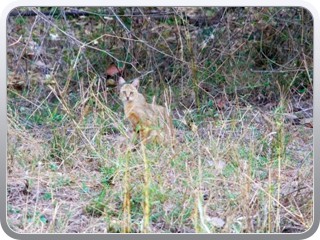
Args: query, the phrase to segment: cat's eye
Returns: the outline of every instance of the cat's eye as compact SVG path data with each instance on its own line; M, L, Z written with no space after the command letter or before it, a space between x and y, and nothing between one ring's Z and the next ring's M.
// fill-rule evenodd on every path
M130 92L130 96L134 95L133 94L133 92Z

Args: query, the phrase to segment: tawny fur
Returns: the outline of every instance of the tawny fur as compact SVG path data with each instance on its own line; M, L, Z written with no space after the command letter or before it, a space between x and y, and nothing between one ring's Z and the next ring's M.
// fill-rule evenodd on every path
M120 97L124 105L124 111L126 118L128 118L132 125L134 133L133 139L137 137L142 141L146 143L149 142L155 142L159 144L172 145L173 147L174 141L174 130L171 117L167 109L161 106L154 103L151 104L147 103L143 95L138 92L139 81L138 79L134 80L132 84L127 84L123 78L119 78L120 92Z

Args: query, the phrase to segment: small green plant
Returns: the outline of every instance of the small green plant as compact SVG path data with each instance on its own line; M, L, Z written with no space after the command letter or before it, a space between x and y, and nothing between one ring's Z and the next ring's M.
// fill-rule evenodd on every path
M52 199L52 194L50 192L46 192L45 194L44 192L43 199L47 201Z
M110 186L112 183L112 181L116 172L116 167L102 167L100 170L102 174L102 176L101 183L106 187Z
M94 199L85 207L84 211L89 215L98 217L103 215L104 212L107 205L106 198L106 190L107 189L103 188L99 195Z

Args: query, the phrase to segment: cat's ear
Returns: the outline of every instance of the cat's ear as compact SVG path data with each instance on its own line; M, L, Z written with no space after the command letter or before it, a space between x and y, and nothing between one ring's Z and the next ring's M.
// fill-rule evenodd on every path
M139 79L137 78L133 80L132 85L136 88L138 89L139 85Z
M121 77L119 77L118 84L120 86L121 86L127 82Z

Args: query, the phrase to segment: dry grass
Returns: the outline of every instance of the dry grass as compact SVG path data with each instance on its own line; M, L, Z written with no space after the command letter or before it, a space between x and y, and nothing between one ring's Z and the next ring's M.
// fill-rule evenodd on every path
M254 54L240 40L231 44L231 32L237 23L232 17L234 13L231 8L229 18L216 27L219 38L228 37L230 45L217 41L225 48L217 49L213 43L211 49L201 52L199 46L210 47L210 38L204 39L202 45L190 36L200 30L194 24L179 26L185 19L177 9L173 9L174 19L158 25L146 25L146 32L152 32L150 42L144 41L140 35L133 39L127 33L128 19L110 10L119 25L113 28L121 30L115 33L101 26L102 30L84 17L83 22L61 17L56 19L44 15L32 8L36 16L28 18L12 18L7 30L17 30L26 42L17 41L15 31L8 31L8 39L11 44L8 50L9 71L8 96L8 129L7 222L14 231L22 233L64 233L131 232L182 233L192 232L207 233L247 233L302 232L308 230L313 220L313 130L309 124L295 121L312 118L312 85L296 85L296 81L303 79L305 83L311 80L311 59L305 54L300 67L293 73L258 73L247 70ZM177 132L178 146L173 150L155 145L137 145L133 151L128 143L131 129L126 119L115 88L106 87L106 80L99 71L109 65L105 61L115 60L120 55L128 68L125 74L132 75L141 74L151 68L155 71L145 76L142 91L149 101L154 94L160 104L165 105L163 95L164 90L172 87L170 106ZM258 14L271 15L275 18L259 24L273 27L266 45L278 39L273 37L279 11L258 9ZM280 82L269 88L260 87L270 75ZM287 23L282 29L296 29L306 23L294 22L293 27ZM308 41L310 32L305 31L301 41ZM250 20L244 21L242 30L246 33ZM105 31L112 35L104 42L98 42L105 37ZM287 50L292 55L295 42L291 36L293 45ZM238 13L246 11L253 13L256 9L240 9ZM121 46L125 46L126 58L121 55ZM290 80L288 85L280 85L283 79ZM215 75L214 81L207 85L208 79ZM109 21L98 16L94 21ZM111 51L104 45L117 46ZM249 57L244 62L244 54L249 51ZM225 12L215 8L211 13ZM132 53L132 62L126 59ZM247 39L245 43L256 45ZM297 54L292 62L300 58ZM255 86L252 79L258 79ZM165 29L157 34L159 28ZM57 33L60 41L55 40Z
M73 131L73 142L67 143L77 149L70 149L63 161L37 152L49 145L50 141L42 139L43 144L39 145L40 138L35 139L29 131L9 130L8 148L15 146L15 151L9 151L9 156L15 159L8 177L8 223L17 232L138 232L142 231L161 232L262 232L304 231L312 225L312 195L313 191L312 168L312 129L283 123L278 130L275 121L269 121L274 113L263 113L251 107L243 109L236 109L236 119L225 119L208 122L196 131L179 131L182 140L174 154L168 149L150 145L144 152L140 147L134 152L124 152L116 137L100 136L102 144L92 144L91 152L82 138L91 129L97 129L95 133L85 136L91 142L101 127L90 122L81 126L82 135ZM104 158L94 157L97 152Z

